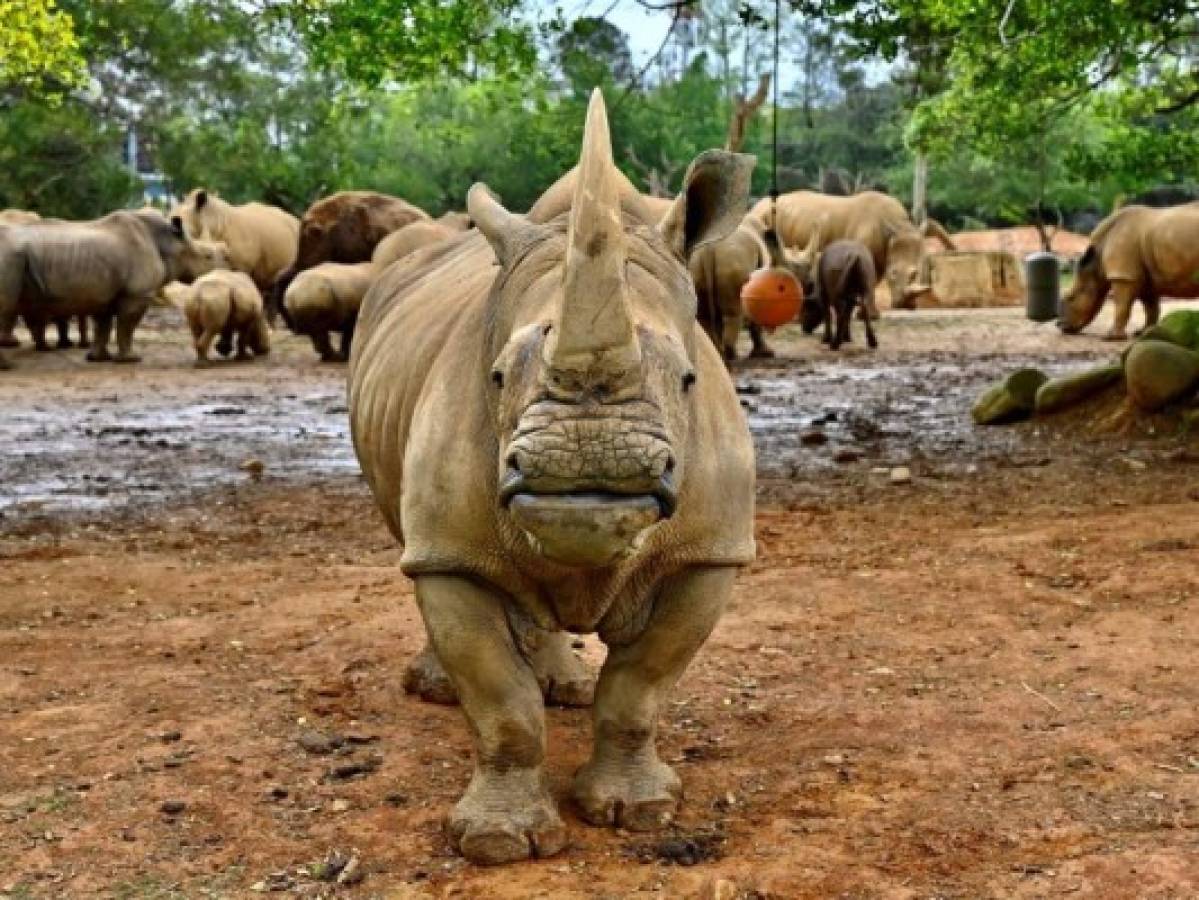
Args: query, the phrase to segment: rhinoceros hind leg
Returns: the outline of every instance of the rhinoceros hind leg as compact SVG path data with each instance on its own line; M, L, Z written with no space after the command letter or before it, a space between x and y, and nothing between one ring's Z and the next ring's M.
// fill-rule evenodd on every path
M1138 336L1146 330L1156 325L1160 318L1161 304L1159 298L1154 297L1143 298L1143 303L1145 311L1145 325L1134 333Z
M477 863L496 864L552 855L564 847L566 831L549 792L543 766L545 751L544 706L535 674L515 644L502 596L465 579L446 576L424 576L417 578L417 597L433 649L452 677L475 739L476 768L470 784L446 823L452 843L468 859Z
M0 348L15 348L20 346L20 341L10 332L6 333L0 335Z
M64 350L73 348L74 344L71 340L69 331L70 319L66 317L61 317L55 320L55 323L58 334L58 340L55 349Z
M672 769L658 758L655 742L659 712L667 694L712 631L731 591L735 570L727 568L689 570L669 580L658 596L651 620L643 632L631 643L611 647L598 681L593 712L595 742L591 758L576 774L571 793L585 820L593 824L648 831L671 822L682 795L681 782Z
M533 669L546 703L561 707L585 707L592 703L596 680L586 664L575 655L570 647L571 635L566 632L549 632L538 630L535 649L525 655ZM404 672L402 684L405 691L418 696L427 702L443 705L454 705L458 703L458 696L452 682L431 648L427 644L409 663Z
M447 674L430 646L427 644L409 663L404 672L402 683L404 690L408 693L416 695L427 702L443 705L456 705L458 701L457 693Z
M568 632L549 632L538 629L534 645L527 654L547 704L565 707L584 707L592 704L597 679L585 663L572 651L571 636Z
M755 323L751 323L748 328L751 337L752 347L750 354L750 358L775 358L775 353L767 344L763 328Z

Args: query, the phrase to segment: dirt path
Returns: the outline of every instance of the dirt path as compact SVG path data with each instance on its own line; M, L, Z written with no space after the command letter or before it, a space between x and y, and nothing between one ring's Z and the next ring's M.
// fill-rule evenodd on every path
M682 774L688 794L677 829L656 837L588 828L566 810L572 846L558 859L490 871L466 866L449 851L439 821L470 777L470 738L457 710L428 706L401 693L397 674L423 640L409 586L395 569L398 554L346 459L339 370L316 367L298 343L285 341L272 365L192 373L170 331L151 332L144 368L87 370L67 357L17 358L24 369L2 379L5 498L0 535L0 898L243 898L276 888L285 896L528 898L696 897L725 878L746 898L1193 898L1199 890L1199 449L1178 440L1086 442L1036 427L978 433L960 421L975 386L1020 358L1055 365L1109 350L1090 340L1069 343L998 313L889 320L882 355L833 361L789 334L779 343L790 360L739 372L762 451L758 561L738 582L733 607L674 695L662 727L661 752ZM550 711L550 772L559 797L587 751L587 712ZM317 864L335 854L358 856L365 879L351 888L320 882ZM910 461L914 483L891 486L885 466ZM106 492L90 492L83 473L113 475ZM249 456L265 463L261 482L237 468ZM849 411L880 428L863 434Z

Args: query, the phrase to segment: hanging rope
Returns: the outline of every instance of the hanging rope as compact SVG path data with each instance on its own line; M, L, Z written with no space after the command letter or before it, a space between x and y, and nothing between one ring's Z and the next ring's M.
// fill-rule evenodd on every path
M771 199L771 218L772 228L777 229L777 202L779 194L778 183L778 163L779 145L778 132L779 110L778 94L779 88L780 25L781 19L780 0L775 0L774 45L773 71L772 130L772 167L770 195Z

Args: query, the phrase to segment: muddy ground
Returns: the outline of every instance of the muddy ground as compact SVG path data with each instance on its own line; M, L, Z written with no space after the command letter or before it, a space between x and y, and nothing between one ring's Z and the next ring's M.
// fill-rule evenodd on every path
M736 371L760 453L759 560L740 578L732 609L675 693L662 727L661 751L680 771L688 794L676 829L654 836L590 829L565 808L572 845L558 858L491 871L466 866L450 852L439 822L470 776L470 742L458 710L428 706L401 693L397 675L423 634L392 540L375 514L348 445L341 366L318 366L300 341L283 338L269 362L193 371L178 325L162 310L139 336L146 360L140 367L87 366L77 354L14 354L19 369L0 378L0 898L194 898L261 896L590 898L730 896L784 898L1193 898L1199 894L1199 445L1183 435L1097 437L1051 423L976 431L966 415L978 389L1018 363L1061 370L1111 356L1113 349L1093 338L1068 339L1006 311L888 314L879 353L830 354L789 330L776 337L780 358ZM587 712L550 710L550 773L560 796L587 752ZM342 862L353 855L362 881L341 886L320 880ZM894 466L910 468L911 484L891 484ZM581 652L597 661L603 652L589 640Z

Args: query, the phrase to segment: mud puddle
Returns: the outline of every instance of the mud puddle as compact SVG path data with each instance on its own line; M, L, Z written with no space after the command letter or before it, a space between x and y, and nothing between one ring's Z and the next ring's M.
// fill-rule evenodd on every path
M979 465L1035 449L1035 437L1024 430L974 427L969 412L978 395L995 381L1019 367L1032 366L1054 375L1083 368L1106 356L1098 353L1093 359L1078 355L1056 360L1037 355L965 357L951 353L894 358L877 363L863 354L835 361L808 362L784 366L776 362L748 365L737 373L736 384L754 436L760 477L796 477L865 461L880 465L902 465L919 459L947 474L975 472Z
M29 517L75 513L90 517L171 502L253 478L295 484L357 476L358 469L350 441L344 391L344 368L264 368L228 367L204 372L152 370L141 376L94 371L55 379L44 373L27 387L0 385L5 415L0 431L0 515L8 524ZM986 385L1018 365L1036 365L1053 373L1086 364L1081 356L1060 357L937 353L882 356L854 354L837 359L778 360L739 368L735 377L757 446L762 477L791 478L857 466L896 465L915 461L947 473L969 473L985 462L1026 450L1033 437L1023 430L974 428L969 419L970 404Z

